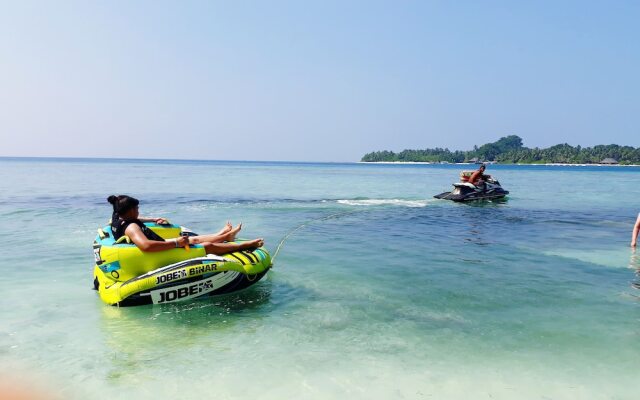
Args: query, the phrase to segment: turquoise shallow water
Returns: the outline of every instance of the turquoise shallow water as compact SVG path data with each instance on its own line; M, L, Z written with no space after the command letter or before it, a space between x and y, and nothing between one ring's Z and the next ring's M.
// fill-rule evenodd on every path
M592 167L490 166L489 170L513 193L505 203L466 205L431 199L432 195L448 189L461 166L326 164L223 162L0 159L0 242L0 294L0 373L34 382L66 398L124 399L217 398L349 398L637 399L640 354L640 293L631 286L640 263L628 247L631 228L638 212L638 168ZM268 276L248 291L224 297L170 305L120 309L103 305L90 288L93 258L91 244L96 230L111 216L106 196L125 192L141 199L142 214L165 217L202 233L219 228L227 220L244 223L244 237L264 236L270 251L291 228L309 223L289 237Z

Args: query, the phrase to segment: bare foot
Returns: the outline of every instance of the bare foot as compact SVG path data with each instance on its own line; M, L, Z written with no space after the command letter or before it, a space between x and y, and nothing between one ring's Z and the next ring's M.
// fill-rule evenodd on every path
M241 244L241 248L244 249L253 249L261 247L265 244L263 238L259 238L250 241L242 242Z
M242 227L242 223L239 224L239 225L234 228L233 228L226 234L228 235L226 240L230 242L235 240L236 237L238 233L241 229Z
M217 233L215 234L218 235L223 235L227 233L232 230L232 225L227 221L226 225Z

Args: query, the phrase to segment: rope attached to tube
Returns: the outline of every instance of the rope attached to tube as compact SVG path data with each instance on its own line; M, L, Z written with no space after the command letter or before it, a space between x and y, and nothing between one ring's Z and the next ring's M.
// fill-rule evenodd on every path
M363 211L365 210L353 210L344 212L336 213L326 216L309 220L299 225L287 232L279 242L274 253L272 257L272 263L274 262L281 249L285 242L292 234L301 229L315 222L323 221Z

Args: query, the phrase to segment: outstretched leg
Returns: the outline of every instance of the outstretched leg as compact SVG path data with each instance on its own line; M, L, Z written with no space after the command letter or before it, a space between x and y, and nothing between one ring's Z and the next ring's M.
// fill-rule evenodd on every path
M264 240L261 238L252 240L240 243L202 243L204 247L207 254L223 255L229 253L236 251L243 250L252 249L260 247L264 245Z
M242 229L242 224L239 224L236 228L232 228L230 224L227 226L230 228L225 227L221 232L223 233L203 235L193 236L189 236L189 243L192 244L216 243L219 243L227 241L234 241L238 232Z

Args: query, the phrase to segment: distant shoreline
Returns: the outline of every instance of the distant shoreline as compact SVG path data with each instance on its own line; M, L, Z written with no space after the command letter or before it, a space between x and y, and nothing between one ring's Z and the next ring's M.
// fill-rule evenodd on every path
M564 166L587 167L591 166L602 167L640 167L640 164L584 164L558 163L504 163L488 162L487 164L492 165L515 166L521 165L522 166ZM407 164L430 165L480 165L483 163L451 163L429 162L407 161L359 161L358 164Z
M405 162L409 161L431 163L476 163L486 160L507 164L520 165L572 166L593 165L629 165L636 166L640 165L640 147L622 146L616 144L602 145L596 145L592 147L572 146L566 143L556 145L546 148L529 148L524 146L522 138L516 135L509 135L491 143L487 143L480 146L474 145L473 150L450 150L446 148L406 149L398 153L387 150L368 152L359 160L365 162Z
M227 163L231 164L238 163L265 164L299 164L303 165L308 164L384 164L393 165L405 164L414 165L449 165L470 166L481 165L477 163L451 163L412 161L294 161L272 160L229 160L207 159L164 159L142 158L119 158L97 157L61 157L49 156L45 157L37 156L0 156L0 161L9 161L28 162L33 161L56 162L86 162L107 163L122 162L145 163L167 163L174 164L207 163L211 164L220 163ZM490 165L511 166L561 166L584 167L594 166L595 167L640 167L640 164L581 164L559 163L509 163L488 162L484 163Z

